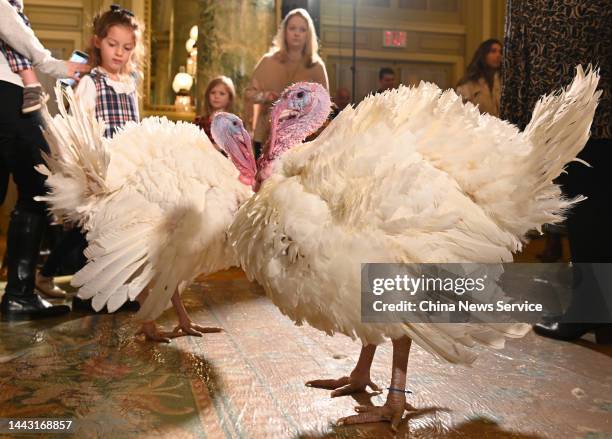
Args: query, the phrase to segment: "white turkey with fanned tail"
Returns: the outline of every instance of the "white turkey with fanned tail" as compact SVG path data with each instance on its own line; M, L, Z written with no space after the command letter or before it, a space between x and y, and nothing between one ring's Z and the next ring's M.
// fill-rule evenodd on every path
M384 407L360 408L365 413L341 420L350 423L391 420L395 426L405 408L405 374L411 340L438 358L455 363L471 364L477 356L474 346L480 344L500 349L507 337L522 337L530 328L523 324L420 324L394 323L365 324L361 322L360 267L365 262L409 263L512 262L512 252L520 250L529 230L563 220L565 210L579 199L567 200L552 181L585 145L599 96L597 72L578 70L568 89L542 99L537 105L531 122L524 132L493 116L481 115L473 105L464 103L452 90L445 91L425 82L414 88L404 87L366 98L357 108L344 109L314 141L298 144L312 131L313 121L330 111L327 91L315 84L297 84L287 89L272 113L273 144L268 147L258 175L258 193L241 207L230 229L230 237L248 277L257 280L280 310L298 324L305 322L329 334L340 333L360 339L364 346L357 367L348 378L311 381L309 385L334 389L333 397L374 387L369 372L376 345L390 338L394 346L393 389Z
M46 112L46 131L52 153L46 160L48 168L41 167L40 171L48 175L49 196L40 198L48 202L50 209L58 218L78 223L87 233L88 247L85 253L89 263L72 278L72 285L79 287L78 297L92 300L93 309L99 310L106 306L111 313L128 300L139 300L141 307L135 318L144 321L142 331L150 339L168 342L170 337L186 334L198 335L215 329L201 327L190 320L180 299L180 293L197 275L212 273L238 264L227 238L226 231L240 205L252 195L249 185L255 172L254 157L248 156L250 140L239 118L226 114L217 121L215 128L234 160L235 151L247 152L242 161L245 165L240 175L232 163L215 149L204 132L193 124L169 121L164 118L148 118L139 123L129 123L111 139L103 139L103 122L96 121L94 114L85 110L69 90L64 92L71 109L70 114L60 104L61 114L52 119ZM175 306L179 319L179 326L173 332L159 332L153 322L171 303ZM249 147L235 146L244 141Z

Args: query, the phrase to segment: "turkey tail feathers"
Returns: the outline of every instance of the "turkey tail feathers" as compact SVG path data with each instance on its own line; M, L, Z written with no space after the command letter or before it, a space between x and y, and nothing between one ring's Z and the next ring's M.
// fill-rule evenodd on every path
M565 90L542 97L537 103L533 111L531 120L525 129L524 134L535 148L531 157L532 172L536 171L540 175L539 190L546 190L546 186L554 179L560 175L565 165L574 159L584 146L589 136L589 131L601 92L596 90L599 80L598 70L593 70L590 65L585 72L580 64L576 69L576 75L573 81Z
M562 221L566 209L576 202L581 201L585 197L579 197L569 200L558 196L558 186L552 181L561 174L567 164L573 161L580 161L576 157L586 144L596 108L602 92L596 90L599 80L598 71L589 66L585 72L581 66L577 66L573 82L565 90L542 97L537 103L532 114L532 118L522 134L533 147L523 171L525 176L536 176L536 181L532 181L528 187L518 188L535 201L532 211L535 222L555 222ZM543 212L548 214L548 219L541 216ZM528 182L527 177L521 181Z
M98 195L109 192L105 180L110 158L104 137L104 121L96 119L94 113L86 110L74 95L72 89L56 85L55 92L60 114L52 118L47 108L43 105L44 134L50 149L50 154L42 153L47 166L39 165L36 169L47 177L46 183L50 190L48 194L37 198L37 200L47 202L52 213L58 218L81 224L86 220L86 214ZM64 98L68 106L64 102Z

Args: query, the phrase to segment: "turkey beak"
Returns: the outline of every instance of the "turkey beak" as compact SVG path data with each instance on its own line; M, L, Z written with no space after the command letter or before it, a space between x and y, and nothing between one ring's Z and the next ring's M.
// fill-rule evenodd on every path
M280 114L278 119L280 121L278 122L283 121L289 119L294 118L298 116L299 112L295 110L287 108L288 109L284 109Z

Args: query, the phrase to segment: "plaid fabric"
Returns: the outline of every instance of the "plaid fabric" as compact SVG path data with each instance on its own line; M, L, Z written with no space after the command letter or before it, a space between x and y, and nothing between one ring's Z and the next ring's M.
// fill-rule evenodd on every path
M139 122L139 116L136 95L136 91L129 94L121 93L117 93L112 87L108 85L106 75L97 69L93 69L90 73L90 76L94 82L96 87L96 101L95 114L97 118L105 121L106 124L105 137L112 137L118 128L124 126L127 122L132 121Z
M28 59L15 50L7 44L4 41L0 40L0 49L6 58L11 69L14 73L18 73L20 71L32 68L32 64L29 59ZM27 17L22 13L21 7L19 3L13 0L8 0L11 5L15 8L20 16L28 27L31 27L30 23Z

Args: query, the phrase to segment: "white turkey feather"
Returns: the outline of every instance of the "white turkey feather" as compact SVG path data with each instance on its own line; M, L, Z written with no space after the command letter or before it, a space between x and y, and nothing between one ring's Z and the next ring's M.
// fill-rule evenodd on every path
M110 191L105 181L110 159L106 144L108 139L103 138L104 122L96 119L92 113L85 109L79 101L75 99L71 88L64 88L58 84L55 90L60 115L52 119L45 105L42 110L45 126L44 135L49 145L50 155L43 153L46 165L38 165L37 170L47 176L46 184L49 188L49 194L36 198L47 202L55 216L61 219L80 224L87 220L86 215L94 208L99 198L104 196ZM69 115L63 103L64 96L66 98L77 117Z
M88 259L87 265L73 277L72 284L79 287L79 297L92 299L92 306L98 310L107 305L109 311L117 310L128 298L132 300L148 286L152 289L136 317L143 320L154 320L164 311L177 287L188 285L197 275L210 273L238 264L226 237L226 230L239 206L252 195L252 191L238 180L238 170L214 148L205 133L193 124L171 122L164 118L148 118L139 123L128 123L111 139L101 139L102 123L95 121L94 114L85 112L69 91L67 98L73 111L69 115L63 108L60 116L53 119L46 117L47 131L53 144L51 156L47 158L51 194L44 198L58 217L72 220L77 219L87 233L88 247L85 253Z
M433 84L422 83L416 88L405 87L367 98L355 109L348 107L314 141L296 146L282 156L258 193L241 207L230 229L230 237L248 277L257 280L280 310L298 324L305 322L329 334L340 332L368 344L379 344L385 339L407 336L440 359L469 364L477 357L472 347L480 343L495 348L503 347L505 337L522 337L530 327L523 324L365 324L361 322L360 267L365 262L409 263L479 262L484 263L512 262L512 252L520 250L526 232L547 222L561 221L565 209L575 200L564 200L553 180L584 146L599 94L595 89L598 79L596 72L583 73L580 67L572 85L565 92L542 99L536 108L533 121L522 134L516 127L489 115L480 115L474 106L465 103L451 90L443 92Z

